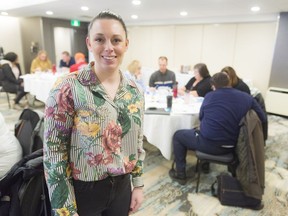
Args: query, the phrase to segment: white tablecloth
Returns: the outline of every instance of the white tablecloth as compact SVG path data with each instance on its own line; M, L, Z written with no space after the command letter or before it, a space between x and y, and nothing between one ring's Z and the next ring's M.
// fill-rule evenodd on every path
M184 129L191 129L195 127L199 126L198 114L190 115L162 115L144 114L144 134L148 142L155 146L160 150L162 154L167 160L171 160L172 156L173 149L172 142L172 138L174 134L177 130Z
M54 74L46 72L41 72L39 73L22 75L21 77L24 81L24 91L29 93L33 95L39 100L45 103L49 95L49 93L54 84L58 77L59 77L65 74L66 73L56 73Z
M173 103L171 112L167 115L150 113L144 115L144 127L143 132L148 142L157 147L161 152L164 157L168 160L172 159L173 146L172 139L174 134L177 130L184 129L191 129L199 126L199 112L203 99L204 98L196 98L191 96L188 100L184 98L173 98ZM151 99L151 95L145 95L145 108L153 107L162 108L166 108L166 101L158 97ZM165 98L167 96L161 96Z

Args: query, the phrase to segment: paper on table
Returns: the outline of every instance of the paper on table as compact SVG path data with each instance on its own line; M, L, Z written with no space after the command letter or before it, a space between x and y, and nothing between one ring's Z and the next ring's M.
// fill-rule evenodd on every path
M197 103L183 104L173 104L171 114L197 114L199 113L202 102L195 102Z

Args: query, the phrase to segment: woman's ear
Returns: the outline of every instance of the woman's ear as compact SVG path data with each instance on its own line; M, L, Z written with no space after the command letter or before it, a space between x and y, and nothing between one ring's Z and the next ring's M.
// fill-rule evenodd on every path
M127 51L129 46L129 39L126 39L125 46L126 46L126 50L124 51Z
M88 36L86 38L86 45L88 50L91 51L92 48L91 47L90 40Z

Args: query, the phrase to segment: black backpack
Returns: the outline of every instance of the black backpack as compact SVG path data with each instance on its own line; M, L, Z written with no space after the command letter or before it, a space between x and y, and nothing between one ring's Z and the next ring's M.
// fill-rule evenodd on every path
M37 147L33 147L35 134L39 134L41 132L34 132L35 129L40 120L43 121L42 118L44 117L40 117L38 113L30 109L24 109L20 115L19 120L16 124L15 127L15 135L16 137L19 141L23 151L23 157L30 154L34 151L43 147L43 142L42 145L38 143ZM44 134L44 129L43 132ZM33 139L32 137L33 134Z
M0 216L46 216L51 215L51 207L47 188L46 183L44 178L43 161L43 150L39 149L31 154L24 157L12 167L5 177L1 179L0 184Z

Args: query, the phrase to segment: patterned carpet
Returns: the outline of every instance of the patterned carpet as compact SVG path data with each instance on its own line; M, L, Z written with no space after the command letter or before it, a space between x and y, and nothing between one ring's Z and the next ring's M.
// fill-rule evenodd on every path
M144 144L147 154L145 161L145 172L144 176L145 186L145 200L140 210L133 215L138 216L215 216L213 215L226 216L283 216L288 214L288 143L288 119L273 115L269 115L269 135L265 148L266 160L265 164L266 170L266 184L265 193L263 198L264 208L260 211L256 211L234 207L227 207L220 204L217 198L212 197L210 191L210 187L217 175L221 172L226 172L226 167L212 164L210 173L201 175L199 194L195 193L196 184L195 173L195 168L196 160L193 152L189 152L187 157L188 163L187 171L190 178L186 185L182 186L175 182L171 181L168 174L172 162L165 159L157 148L146 142ZM10 109L8 107L6 96L4 93L0 93L0 111L4 116L12 131L21 111ZM35 109L43 111L43 104L37 101Z

